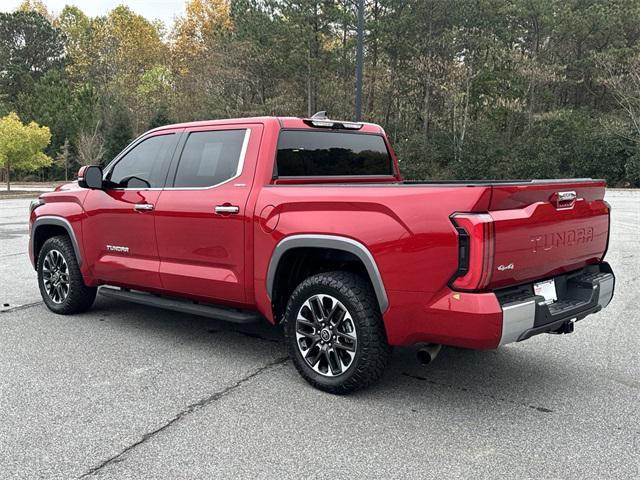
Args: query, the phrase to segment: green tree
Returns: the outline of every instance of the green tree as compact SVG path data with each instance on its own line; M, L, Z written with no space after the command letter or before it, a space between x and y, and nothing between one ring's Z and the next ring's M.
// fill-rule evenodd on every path
M15 103L22 118L28 121L34 120L38 123L51 126L52 140L49 152L57 152L62 146L66 139L75 137L78 127L74 112L76 105L74 96L70 85L63 70L58 68L47 71L34 85L30 92L20 92Z
M473 0L366 0L364 119L383 125L399 155L403 171L410 178L485 178L565 176L604 176L614 185L640 185L640 143L638 87L640 40L640 0ZM17 12L0 17L0 116L16 110L21 118L51 126L52 139L47 153L57 154L68 137L70 153L83 162L94 163L113 156L133 137L147 128L176 121L261 115L304 115L326 109L333 117L349 119L353 114L356 20L354 0L191 0L169 31L121 6L103 16L89 17L76 7L66 6L57 18L52 18L40 0L27 0ZM62 175L61 169L49 169L49 175Z
M166 45L162 42L158 26L124 6L118 6L108 14L103 25L104 40L100 44L100 58L103 63L103 70L108 75L105 82L107 94L115 96L128 111L129 121L134 134L139 135L148 124L151 114L145 106L147 99L139 97L138 89L143 81L150 80L142 85L143 91L153 79L158 81L154 86L159 88L171 83L167 67L162 67L167 51Z
M105 43L104 19L89 17L77 7L66 5L56 20L57 28L62 32L64 39L65 61L65 70L72 82L79 84L91 84L96 86L100 85L103 78L108 78L108 73L101 71L101 45Z
M33 11L39 14L51 22L52 17L43 1L41 0L23 0L20 4L16 10L23 12L29 12Z
M33 171L51 164L52 160L43 151L49 144L51 137L49 129L44 126L40 126L34 122L23 124L15 111L0 119L0 168L5 168L7 183L7 191L11 186L11 174L15 171Z
M140 112L145 118L150 118L150 125L163 120L168 120L169 107L173 102L173 98L174 84L172 72L167 66L161 65L156 65L144 73L139 82L137 89L137 101ZM165 116L158 119L158 115ZM171 122L167 121L165 124Z
M80 130L91 124L96 124L98 112L98 96L92 85L85 84L74 86L71 82L68 75L64 70L56 68L46 73L34 86L32 92L19 94L16 104L21 115L25 120L33 120L41 124L49 125L52 133L52 140L49 151L51 153L58 151L66 140L76 138Z
M106 160L110 161L128 145L133 138L133 131L130 118L126 108L121 105L117 105L113 110L109 125L105 135L105 152Z
M234 75L238 72L233 68L234 52L226 49L225 39L231 35L233 27L229 12L229 2L222 0L189 0L185 7L185 15L177 18L171 36L171 67L174 75L177 92L175 105L178 116L186 120L194 120L198 118L230 116L236 111L235 104L242 101L231 85L238 85L243 82ZM234 44L241 51L242 44Z
M19 11L11 13L0 13L0 88L3 94L8 97L9 102L14 102L19 93L30 91L34 83L50 69L61 64L63 53L63 42L59 31L53 27L45 17L33 11Z
M150 129L151 129L167 125L173 123L169 115L169 111L168 107L163 103L158 109L155 114L152 118L148 127Z

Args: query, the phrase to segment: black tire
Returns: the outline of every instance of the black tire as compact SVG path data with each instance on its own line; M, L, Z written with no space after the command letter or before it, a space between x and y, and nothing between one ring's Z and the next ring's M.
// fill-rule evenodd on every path
M289 353L297 370L308 383L321 390L335 394L345 394L365 388L381 378L391 354L391 349L388 344L378 303L370 284L358 275L348 272L335 271L313 275L302 282L292 293L285 312L285 333ZM327 376L317 371L320 361L312 367L303 356L303 348L314 344L307 351L307 358L316 356L311 354L311 348L320 348L330 349L329 343L317 347L322 332L315 327L308 327L315 332L308 334L310 338L298 338L299 328L307 325L298 325L297 318L309 301L313 300L317 295L328 296L339 301L346 309L351 320L357 339L355 343L355 355L349 359L351 363L340 373L334 376ZM327 366L327 372L333 374L332 369ZM324 361L329 362L328 353ZM341 364L340 368L345 367L340 359ZM322 311L326 313L326 309L321 307ZM321 323L325 326L331 322Z
M96 296L97 288L85 286L77 261L72 243L68 236L62 235L47 239L39 252L38 261L38 283L41 295L45 304L52 312L65 315L83 312L91 308ZM65 265L63 271L67 272L65 278L68 285L65 296L55 294L52 296L45 285L45 271L50 264L50 256L47 265L44 264L50 253L56 257L60 254Z

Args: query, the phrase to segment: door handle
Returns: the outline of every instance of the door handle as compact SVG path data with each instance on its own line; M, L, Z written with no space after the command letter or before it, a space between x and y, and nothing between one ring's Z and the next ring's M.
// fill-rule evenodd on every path
M222 214L235 214L239 213L239 208L238 206L230 205L219 205L215 207L215 213Z
M134 206L134 210L139 211L150 211L154 209L154 205L152 204L144 203L146 204L135 204Z

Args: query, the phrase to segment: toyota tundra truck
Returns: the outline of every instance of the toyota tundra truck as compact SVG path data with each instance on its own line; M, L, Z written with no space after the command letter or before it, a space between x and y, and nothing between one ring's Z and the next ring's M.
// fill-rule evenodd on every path
M206 121L165 126L142 134L103 169L97 166L81 167L77 180L42 195L31 204L29 253L45 305L56 314L73 314L90 309L98 291L104 296L237 323L265 320L274 325L282 324L291 361L305 380L323 391L344 394L369 385L381 377L393 346L417 345L424 358L431 359L442 345L490 350L543 333L570 333L577 321L606 307L612 299L615 281L611 267L603 261L608 247L610 207L604 200L605 181L588 179L443 182L403 181L394 151L383 129L375 124L334 121L321 114L310 118L270 117Z

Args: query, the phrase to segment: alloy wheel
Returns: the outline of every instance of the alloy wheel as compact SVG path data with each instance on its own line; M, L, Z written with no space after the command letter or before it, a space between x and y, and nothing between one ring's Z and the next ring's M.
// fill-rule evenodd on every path
M334 377L344 374L353 363L357 347L357 334L354 321L346 307L337 299L331 295L320 294L309 297L302 305L297 314L296 323L296 337L298 348L305 361L316 373L328 377Z
M70 287L69 269L66 261L60 251L56 250L51 250L46 255L42 265L42 268L44 288L49 298L56 304L61 304L67 297L69 293Z

